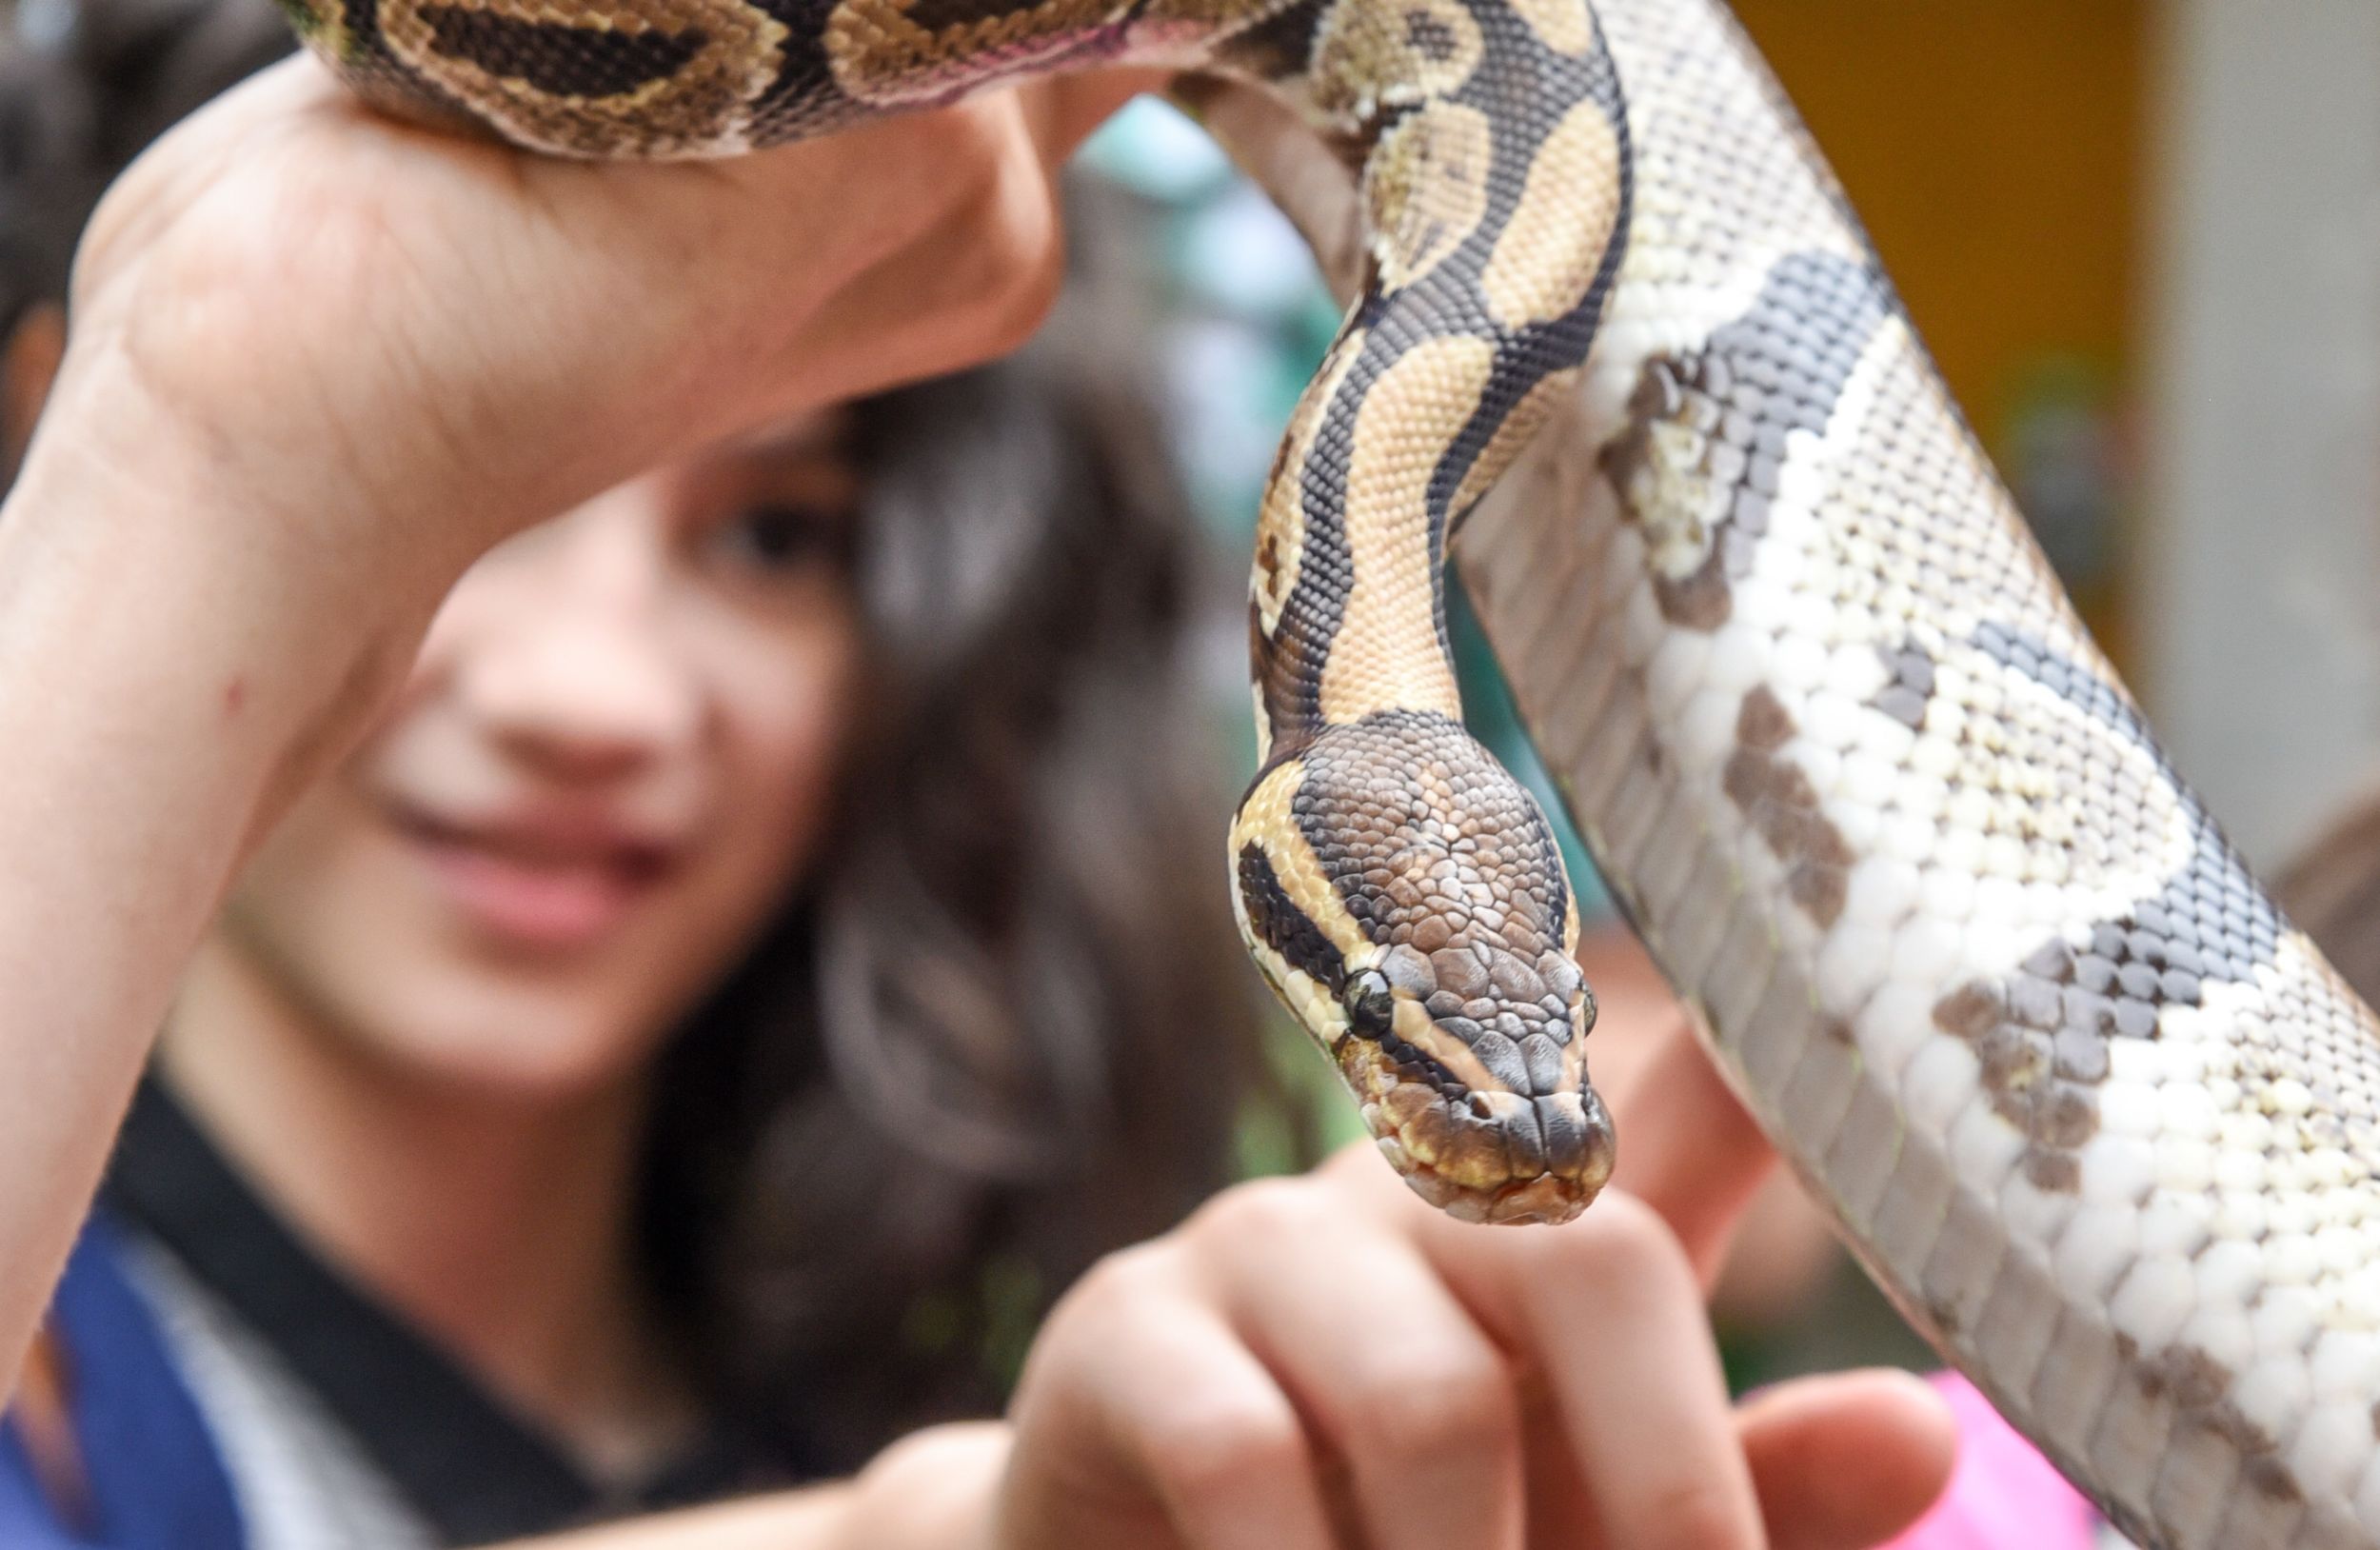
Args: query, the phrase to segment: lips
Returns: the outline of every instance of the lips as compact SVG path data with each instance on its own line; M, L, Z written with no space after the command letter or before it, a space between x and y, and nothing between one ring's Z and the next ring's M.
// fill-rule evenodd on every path
M531 808L481 821L455 821L416 811L397 813L397 827L426 864L446 900L475 927L498 941L535 951L564 952L592 947L611 936L676 867L677 849L600 813Z

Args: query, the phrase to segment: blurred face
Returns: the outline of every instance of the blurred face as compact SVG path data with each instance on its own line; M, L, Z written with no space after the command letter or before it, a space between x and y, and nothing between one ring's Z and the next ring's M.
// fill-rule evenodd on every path
M842 559L857 488L830 422L812 421L625 486L506 545L471 569L434 622L402 703L335 778L306 797L254 859L228 905L221 939L326 1030L423 1078L555 1096L617 1078L649 1054L779 910L819 840L852 699L856 629Z

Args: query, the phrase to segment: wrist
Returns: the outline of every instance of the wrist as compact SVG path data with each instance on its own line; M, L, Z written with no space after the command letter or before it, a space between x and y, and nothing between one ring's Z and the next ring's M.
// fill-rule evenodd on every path
M199 427L164 412L124 374L84 362L66 369L0 516L0 694L20 717L40 710L25 697L32 686L58 698L59 738L87 738L111 759L138 746L213 793L203 801L238 802L237 824L243 836L347 745L401 682L429 616L468 558L420 548L406 555L370 554L342 540L339 527L253 490L236 455L208 447Z
M332 414L288 363L243 358L236 372L216 361L195 366L189 339L161 346L142 334L200 330L123 327L79 317L27 456L21 484L40 478L73 501L71 522L193 532L208 563L250 565L294 583L275 603L319 601L339 618L368 620L435 603L482 549L514 527L488 501L463 507L487 516L467 529L452 516L462 502L446 488L460 478L390 425L376 437Z

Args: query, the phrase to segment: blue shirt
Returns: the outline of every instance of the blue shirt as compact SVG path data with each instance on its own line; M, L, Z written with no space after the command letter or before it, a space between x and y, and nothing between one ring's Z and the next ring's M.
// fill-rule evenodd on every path
M169 1356L153 1314L125 1275L118 1234L103 1218L94 1217L78 1242L54 1297L50 1326L68 1377L69 1421L89 1497L91 1522L69 1522L44 1492L14 1420L0 1421L0 1544L10 1550L240 1550L246 1540L229 1480L195 1402Z

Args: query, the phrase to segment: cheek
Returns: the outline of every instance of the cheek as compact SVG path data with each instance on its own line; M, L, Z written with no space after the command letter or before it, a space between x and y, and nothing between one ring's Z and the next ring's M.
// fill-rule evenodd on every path
M746 872L765 874L779 891L817 849L838 776L850 745L859 669L856 629L846 606L838 604L788 630L765 654L754 649L720 680L719 838Z
M297 1016L298 1027L315 1037L371 1050L417 1072L448 1067L458 1076L491 1057L509 1058L556 1040L548 1018L512 1018L512 1038L490 1038L496 988L462 950L403 845L344 777L314 789L301 799L252 857L226 902L220 939L260 973Z
M708 731L690 765L666 773L697 782L707 819L698 864L624 938L576 962L532 964L493 952L462 926L424 878L417 857L349 771L306 794L249 862L225 908L226 942L273 980L321 1033L420 1075L477 1088L553 1095L608 1080L635 1067L733 964L782 906L818 848L849 738L860 667L856 630L847 606L836 600L765 627L723 620L686 643L711 700ZM363 763L418 756L404 715L357 758Z
M227 919L245 934L262 935L265 944L287 956L309 939L377 936L386 927L374 902L388 902L369 889L372 864L364 814L344 785L325 785L306 793L263 842L235 884L227 903ZM306 952L307 961L326 955Z

